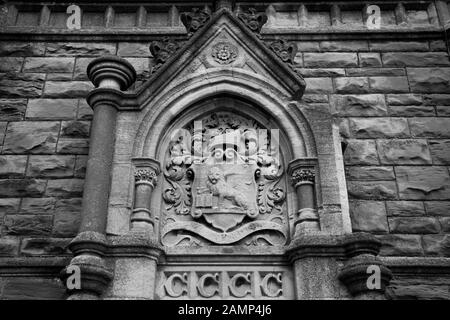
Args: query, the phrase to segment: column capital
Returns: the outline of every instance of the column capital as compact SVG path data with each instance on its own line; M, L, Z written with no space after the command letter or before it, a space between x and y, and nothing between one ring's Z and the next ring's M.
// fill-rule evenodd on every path
M288 173L294 186L304 183L308 183L310 184L315 182L316 170L317 160L314 158L301 158L293 160L289 163L288 168Z
M149 182L156 185L157 180L157 176L161 173L160 165L159 161L149 158L133 158L132 161L135 167L134 176L136 182Z
M89 78L96 87L117 89L123 91L127 90L136 80L136 72L133 66L125 59L115 56L106 56L97 58L90 62L87 68L87 74Z

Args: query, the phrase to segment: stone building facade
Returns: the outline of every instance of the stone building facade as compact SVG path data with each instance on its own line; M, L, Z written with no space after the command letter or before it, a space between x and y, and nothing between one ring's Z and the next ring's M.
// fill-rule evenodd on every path
M80 27L68 28L68 19L78 19L67 9L73 2L2 1L0 20L0 299L421 299L450 299L450 67L448 39L449 3L445 1L290 1L261 3L256 1L79 1ZM380 8L380 28L367 27L371 4ZM66 288L66 283L74 270L81 270L81 288ZM367 286L371 270L378 276L380 286Z

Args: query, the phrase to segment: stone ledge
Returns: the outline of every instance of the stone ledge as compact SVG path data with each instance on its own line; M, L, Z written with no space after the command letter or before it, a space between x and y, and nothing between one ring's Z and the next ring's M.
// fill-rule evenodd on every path
M406 276L410 275L415 276L420 276L425 275L430 276L434 275L439 276L450 276L450 258L438 257L379 257L382 262L396 275Z

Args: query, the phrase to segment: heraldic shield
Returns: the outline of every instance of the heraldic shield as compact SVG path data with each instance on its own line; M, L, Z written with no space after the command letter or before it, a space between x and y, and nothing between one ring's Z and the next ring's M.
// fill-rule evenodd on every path
M281 245L287 241L287 218L283 208L285 193L281 179L283 171L278 160L269 154L267 146L267 137L258 138L259 127L253 122L222 111L198 122L198 126L185 131L193 134L193 138L181 136L172 143L169 158L166 163L164 175L168 185L163 194L163 199L167 205L165 219L162 220L162 243L167 246L211 244L224 245L242 243L250 245Z

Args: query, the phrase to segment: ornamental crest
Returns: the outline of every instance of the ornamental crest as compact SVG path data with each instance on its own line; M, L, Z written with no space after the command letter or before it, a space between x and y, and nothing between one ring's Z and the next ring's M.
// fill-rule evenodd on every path
M285 188L281 180L283 170L275 150L278 146L277 130L271 130L269 134L255 122L227 112L219 112L197 121L186 130L181 130L172 142L164 173L166 184L163 195L166 206L166 214L163 220L162 235L163 244L168 246L213 244L220 245L242 244L247 245L281 245L287 241L286 219L283 205L285 198Z
M213 46L211 54L215 61L219 63L220 64L229 64L236 60L238 53L238 52L237 48L233 45L229 43L225 42L220 42Z

